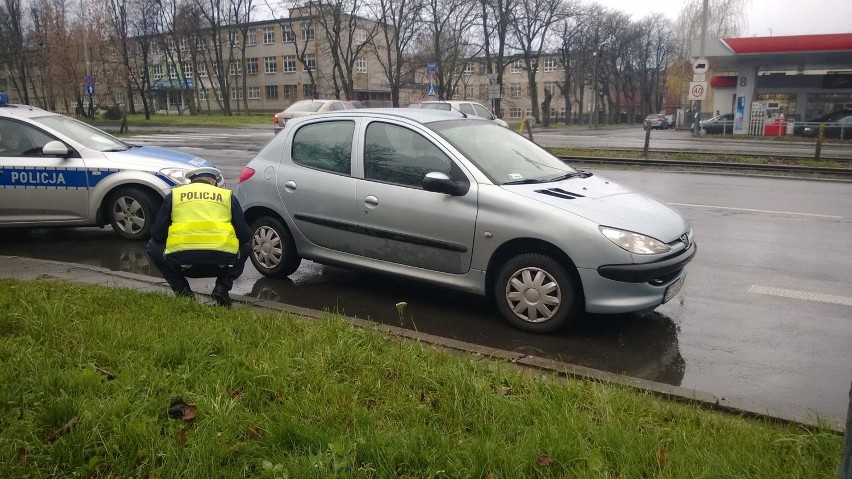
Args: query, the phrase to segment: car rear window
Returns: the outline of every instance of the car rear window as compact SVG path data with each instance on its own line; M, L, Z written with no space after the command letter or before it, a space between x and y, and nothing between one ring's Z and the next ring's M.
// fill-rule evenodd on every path
M324 104L323 102L305 101L300 101L295 103L286 109L286 111L312 112L317 112Z

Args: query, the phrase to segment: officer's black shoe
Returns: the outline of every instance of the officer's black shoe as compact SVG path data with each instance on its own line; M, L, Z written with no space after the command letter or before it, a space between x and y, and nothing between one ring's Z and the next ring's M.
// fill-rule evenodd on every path
M232 305L232 301L229 295L228 290L218 286L215 286L211 294L212 297L219 306L230 308Z
M195 298L194 294L190 287L188 287L188 286L184 288L179 290L174 290L174 293L176 297L182 297Z

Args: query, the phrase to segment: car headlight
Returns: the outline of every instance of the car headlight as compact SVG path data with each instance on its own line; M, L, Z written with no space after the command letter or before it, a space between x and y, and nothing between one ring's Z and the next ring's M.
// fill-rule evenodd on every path
M180 185L187 184L191 182L185 177L185 173L190 170L178 168L166 168L160 170L160 173Z
M599 229L603 235L616 245L630 253L642 255L659 254L669 252L671 248L665 243L654 238L633 232L604 226L600 226Z

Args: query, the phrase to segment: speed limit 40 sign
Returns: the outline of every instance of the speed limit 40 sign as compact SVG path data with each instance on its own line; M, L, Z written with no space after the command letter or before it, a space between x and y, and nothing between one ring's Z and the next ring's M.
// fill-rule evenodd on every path
M707 82L691 82L689 88L689 100L703 100L706 98L707 88Z

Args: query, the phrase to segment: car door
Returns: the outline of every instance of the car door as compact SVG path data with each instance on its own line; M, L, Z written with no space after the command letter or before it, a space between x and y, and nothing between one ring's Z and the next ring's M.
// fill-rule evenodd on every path
M359 224L362 235L360 255L375 259L448 273L462 274L470 270L477 211L477 190L462 170L430 137L407 126L387 121L374 121L365 125L362 155L363 179L357 182L356 205ZM425 173L442 172L452 178L471 185L464 193L457 196L423 190L422 184Z
M89 188L85 163L72 148L70 158L43 156L42 149L46 143L57 139L36 126L7 118L0 118L0 224L32 224L58 222L71 223L88 218ZM13 136L19 138L13 147L7 141Z
M351 176L352 161L351 156L355 127L355 121L349 119L311 122L300 126L291 133L292 137L286 142L284 155L290 159L279 171L277 181L279 194L286 209L302 236L314 245L338 251L353 253L358 250L357 222L354 205L356 179ZM310 249L310 244L299 247Z

